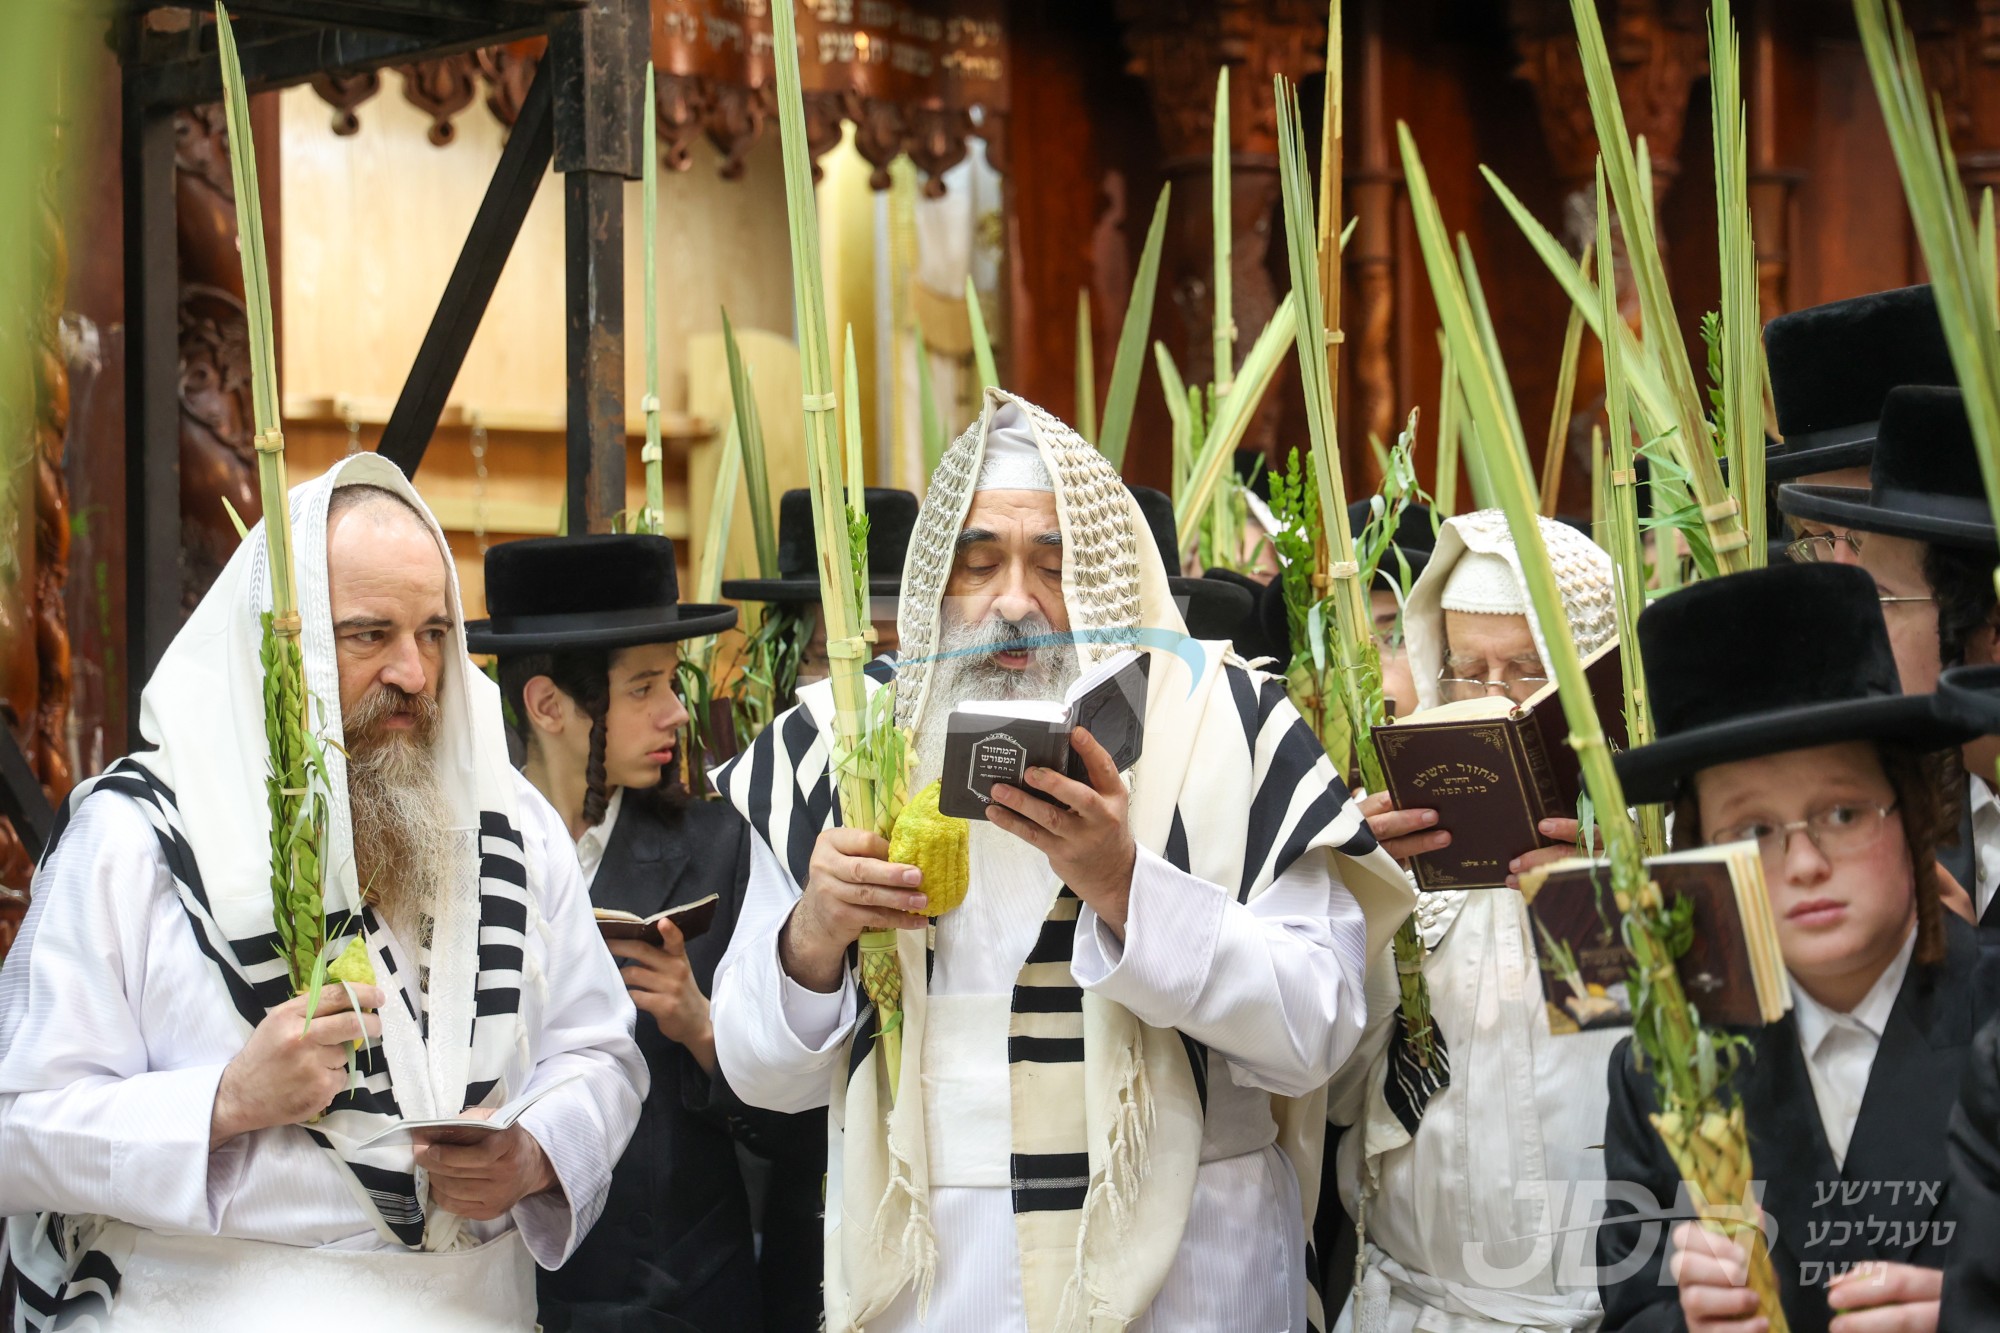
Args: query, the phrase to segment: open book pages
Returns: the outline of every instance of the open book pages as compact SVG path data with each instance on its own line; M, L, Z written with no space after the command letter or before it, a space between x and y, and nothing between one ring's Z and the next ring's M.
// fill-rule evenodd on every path
M710 894L696 901L671 907L644 917L618 909L595 907L593 911L600 933L607 940L642 940L658 945L662 939L660 924L669 921L675 925L684 941L698 938L711 927L720 895Z
M460 1116L401 1120L363 1141L357 1146L398 1145L411 1142L415 1131L428 1131L427 1137L434 1142L471 1142L487 1135L511 1128L528 1109L544 1097L576 1079L579 1075L572 1073L552 1079L532 1092L503 1105L489 1117Z
M1647 868L1669 902L1688 901L1692 942L1676 962L1684 992L1705 1024L1748 1027L1775 1021L1791 1007L1790 989L1756 844L1743 842L1670 853L1649 860ZM1632 1024L1626 983L1634 962L1624 942L1621 913L1611 894L1609 862L1573 857L1521 875L1522 892L1529 909L1551 1030L1560 1033Z

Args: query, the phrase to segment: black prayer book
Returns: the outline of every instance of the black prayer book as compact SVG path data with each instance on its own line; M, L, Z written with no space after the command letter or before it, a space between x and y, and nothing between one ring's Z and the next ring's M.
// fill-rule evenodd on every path
M954 818L987 819L993 785L1005 783L1040 797L1024 780L1029 767L1051 768L1081 782L1089 782L1083 761L1070 744L1072 729L1083 727L1106 749L1121 773L1136 763L1143 750L1149 661L1147 654L1128 649L1087 672L1070 688L1063 701L968 701L959 704L948 717L939 811Z

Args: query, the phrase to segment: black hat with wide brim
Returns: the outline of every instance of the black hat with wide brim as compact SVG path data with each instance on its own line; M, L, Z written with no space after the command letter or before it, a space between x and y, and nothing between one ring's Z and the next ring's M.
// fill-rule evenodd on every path
M1875 293L1790 313L1770 321L1764 336L1777 424L1783 440L1767 448L1766 479L1774 483L1868 464L1874 452L1886 397L1893 388L1906 385L1956 386L1957 380L1931 288L1921 285Z
M517 540L492 546L484 557L488 618L465 625L469 650L500 655L582 649L612 649L713 635L736 625L737 611L733 606L679 603L674 544L664 536L641 534L594 534Z
M1784 514L1868 533L1878 533L1929 543L1983 549L1996 547L1995 530L1962 393L1952 388L1906 386L1891 391L1884 403L1868 489L1790 484L1778 488L1778 507Z
M1232 582L1181 575L1179 543L1172 499L1155 488L1127 485L1139 507L1168 576L1169 591L1180 608L1189 636L1202 640L1234 639L1243 625L1254 615L1255 597Z
M1972 729L1975 735L2000 735L2000 664L1988 663L1951 668L1942 672L1938 689L1939 701L1955 720Z
M1816 563L1781 565L1700 582L1658 600L1641 613L1637 627L1658 740L1614 756L1626 797L1635 803L1670 802L1684 779L1714 765L1850 741L1886 741L1922 750L1949 749L1979 733L1963 714L1937 695L1904 695L1871 576L1855 566Z
M721 594L733 600L773 603L818 602L821 597L810 491L802 487L785 492L780 501L778 529L778 576L725 580L721 585ZM869 487L864 491L864 505L869 521L867 549L870 597L895 597L900 594L904 564L919 510L918 498L908 490Z

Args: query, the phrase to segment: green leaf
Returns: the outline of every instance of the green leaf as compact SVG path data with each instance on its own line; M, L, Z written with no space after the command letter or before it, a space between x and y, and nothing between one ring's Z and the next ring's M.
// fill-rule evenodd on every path
M983 306L972 277L968 274L965 283L965 294L972 345L982 391L1001 387L993 349L985 321Z
M1088 288L1080 287L1078 293L1076 340L1075 394L1078 433L1087 441L1095 445L1097 434L1097 398L1095 384L1094 337Z
M1113 365L1097 445L1115 467L1122 467L1142 374L1146 344L1151 325L1168 212L1170 187L1163 185L1137 267Z

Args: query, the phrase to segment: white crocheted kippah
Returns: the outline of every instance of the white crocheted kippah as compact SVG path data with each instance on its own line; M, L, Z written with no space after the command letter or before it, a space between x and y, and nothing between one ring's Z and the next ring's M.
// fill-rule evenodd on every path
M1509 562L1502 555L1486 552L1468 551L1453 565L1441 594L1440 605L1444 610L1485 614L1526 614L1529 610L1528 602Z
M1034 441L1026 415L1015 403L1007 402L997 409L989 426L983 458L975 490L1015 490L1054 493L1054 482Z

